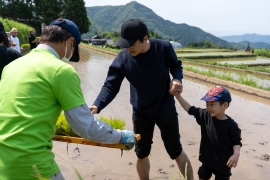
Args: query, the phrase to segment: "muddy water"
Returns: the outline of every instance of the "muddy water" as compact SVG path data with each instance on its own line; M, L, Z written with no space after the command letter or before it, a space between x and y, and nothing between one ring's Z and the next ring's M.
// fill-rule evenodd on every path
M249 95L245 93L230 89L232 96L232 102L226 113L234 119L242 130L243 145L239 162L237 168L232 170L232 179L239 180L270 180L270 161L264 160L262 156L270 153L270 100ZM55 157L63 174L66 179L76 179L76 173L69 163L76 168L81 175L83 179L118 179L133 180L138 179L136 168L136 157L133 151L124 152L123 157L120 156L120 150L89 146L79 145L80 151L79 155L72 152L76 145L70 146L69 154L66 153L66 143L54 142L54 150L55 154L61 155L62 158ZM82 60L78 63L71 63L74 67L80 76L82 89L88 105L92 104L99 92L105 80L108 68L115 56L108 55L89 49L81 48L81 54ZM195 179L197 179L197 170L201 164L198 160L198 154L200 142L200 129L193 117L189 116L177 103L177 110L179 114L179 125L181 136L181 140L184 150L189 156L194 169ZM158 128L155 131L150 159L151 164L150 179L180 179L184 179L176 176L179 171L176 164L168 156L161 140ZM131 114L131 106L129 103L129 83L124 79L119 93L112 103L107 106L97 117L101 116L111 116L120 118L126 121L126 129L132 129ZM183 97L193 105L200 107L205 107L205 103L200 99L213 84L186 77L183 81L184 87Z

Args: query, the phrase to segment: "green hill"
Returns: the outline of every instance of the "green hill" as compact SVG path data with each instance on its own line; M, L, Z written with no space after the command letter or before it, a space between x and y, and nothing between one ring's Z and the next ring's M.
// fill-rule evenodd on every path
M19 31L18 36L18 37L20 41L20 45L25 44L29 44L29 40L28 39L29 35L29 31L30 29L34 29L36 32L35 28L32 27L28 25L12 20L5 18L0 17L0 20L3 24L5 28L5 32L10 32L13 27L14 29L14 27Z
M86 7L88 17L90 18L92 24L88 33L82 35L83 38L89 38L93 36L97 33L99 34L104 31L114 32L115 31L120 32L120 28L123 22L128 19L133 18L139 18L143 20L147 24L148 28L156 33L164 39L168 39L170 38L180 43L184 46L191 42L196 42L209 41L213 42L217 45L222 46L229 47L230 43L204 31L197 27L186 25L188 24L177 24L170 21L166 20L159 16L150 9L141 4L137 3L135 0L125 5L115 6L100 6Z

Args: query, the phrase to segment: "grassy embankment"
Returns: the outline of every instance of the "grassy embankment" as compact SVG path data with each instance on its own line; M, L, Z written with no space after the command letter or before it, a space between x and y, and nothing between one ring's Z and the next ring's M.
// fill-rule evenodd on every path
M15 21L9 19L3 18L0 17L0 21L3 23L5 32L10 32L12 28L16 28L18 31L19 32L17 36L20 41L21 48L30 47L29 42L29 38L28 40L29 35L29 31L30 29L34 29L34 30L36 29L32 27L22 23Z

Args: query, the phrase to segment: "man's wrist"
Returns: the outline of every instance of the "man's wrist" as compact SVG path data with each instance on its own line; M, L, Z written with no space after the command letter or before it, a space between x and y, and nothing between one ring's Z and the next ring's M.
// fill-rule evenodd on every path
M171 81L176 80L182 83L182 80L174 78L175 79L171 79L173 80Z

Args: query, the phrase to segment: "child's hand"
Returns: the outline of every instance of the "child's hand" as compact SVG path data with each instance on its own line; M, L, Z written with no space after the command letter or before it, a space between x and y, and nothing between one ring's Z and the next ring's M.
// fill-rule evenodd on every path
M233 154L229 159L226 165L230 168L234 167L234 169L237 165L239 158L240 154Z

